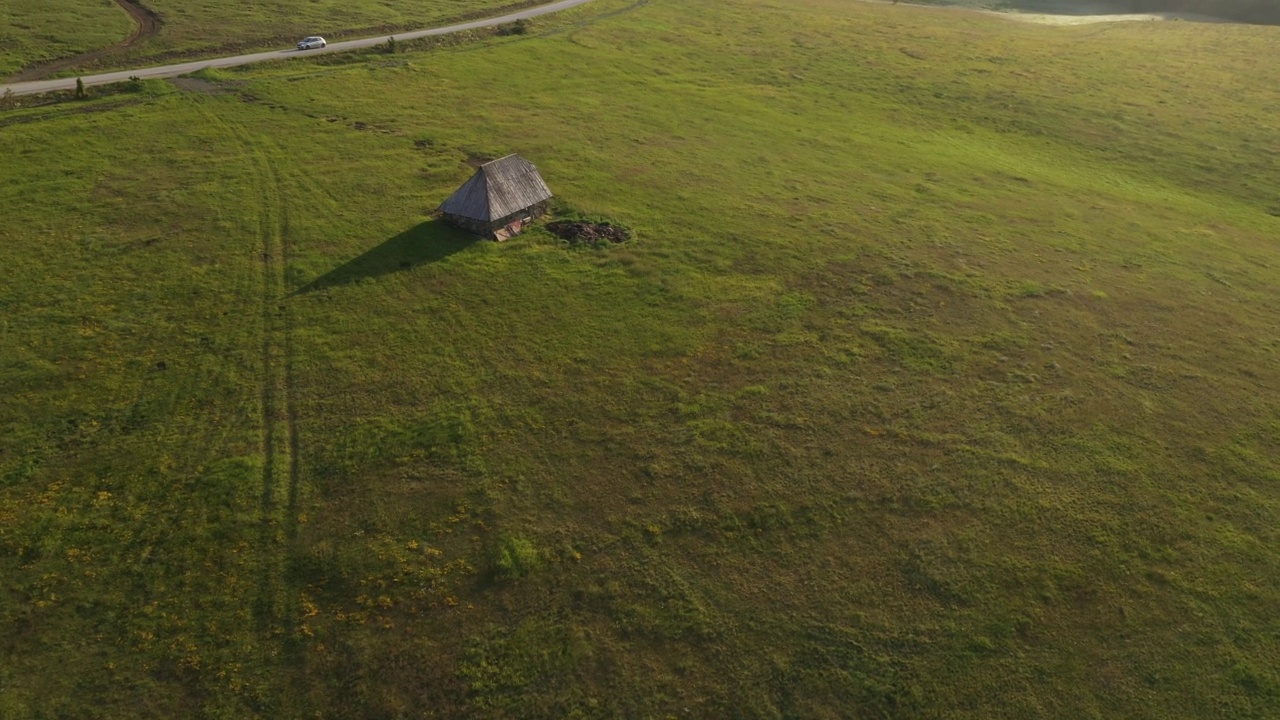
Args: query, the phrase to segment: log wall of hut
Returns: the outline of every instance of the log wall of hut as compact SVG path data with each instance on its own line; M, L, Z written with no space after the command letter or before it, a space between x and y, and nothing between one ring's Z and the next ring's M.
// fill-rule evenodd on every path
M483 237L491 236L495 231L504 227L517 220L536 219L545 214L548 206L547 202L541 202L530 207L502 218L488 222L480 220L442 212L443 219L463 229Z
M442 213L443 218L450 223L464 230L478 235L485 236L491 232L486 222L475 219L447 213Z

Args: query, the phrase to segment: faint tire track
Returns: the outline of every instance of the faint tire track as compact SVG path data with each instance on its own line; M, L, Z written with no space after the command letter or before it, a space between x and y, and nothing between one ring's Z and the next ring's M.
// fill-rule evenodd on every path
M292 577L291 568L297 530L300 480L297 396L294 377L293 316L285 297L287 284L285 274L291 251L289 213L276 157L279 152L269 141L222 117L210 104L217 101L201 98L197 101L209 123L222 129L240 147L252 170L254 189L245 196L255 203L257 244L253 249L260 263L259 282L261 325L260 359L261 369L260 408L262 458L258 539L255 550L259 562L256 594L251 609L262 643L263 656L288 663L297 659L300 646L298 632L301 623L300 590Z

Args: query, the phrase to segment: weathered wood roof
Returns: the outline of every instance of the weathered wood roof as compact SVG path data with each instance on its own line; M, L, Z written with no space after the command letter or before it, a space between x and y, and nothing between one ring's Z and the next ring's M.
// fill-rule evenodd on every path
M439 208L441 212L487 222L507 217L551 198L552 194L533 164L514 154L483 164L471 178L449 197Z

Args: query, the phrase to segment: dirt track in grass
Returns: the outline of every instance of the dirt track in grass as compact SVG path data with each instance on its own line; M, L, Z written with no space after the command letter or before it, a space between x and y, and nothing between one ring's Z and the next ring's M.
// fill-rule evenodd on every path
M45 78L62 71L95 61L113 52L128 48L156 34L162 24L158 16L150 10L134 0L114 0L122 9L129 14L135 24L133 32L126 38L120 42L110 46L26 68L12 76L10 80L16 82L31 81Z

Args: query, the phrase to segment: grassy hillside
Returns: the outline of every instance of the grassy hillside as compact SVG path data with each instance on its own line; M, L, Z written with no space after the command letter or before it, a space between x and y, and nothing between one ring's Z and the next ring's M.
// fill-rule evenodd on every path
M207 76L198 93L150 83L139 92L0 114L8 161L0 165L0 334L0 716L421 717L1267 717L1279 703L1280 327L1277 167L1275 30L1175 23L1053 29L954 11L829 0L601 3L536 25L536 34L400 55L339 58ZM473 242L428 215L471 172L466 160L516 151L536 162L563 205L631 225L634 241L602 250L567 248L541 230L504 244Z
M37 3L6 2L0 5L0 78L8 77L28 63L50 60L111 45L125 39L133 28L130 18L112 2L100 0L43 0Z

